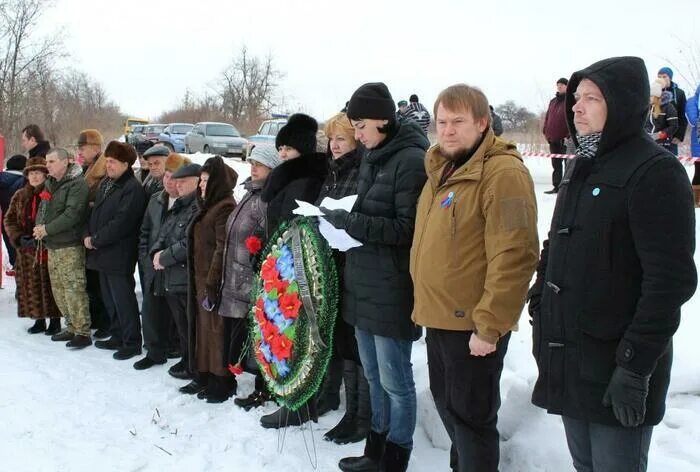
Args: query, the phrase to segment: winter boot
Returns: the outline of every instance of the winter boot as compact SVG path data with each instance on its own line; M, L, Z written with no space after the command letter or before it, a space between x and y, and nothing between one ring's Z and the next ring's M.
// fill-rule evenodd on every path
M178 389L180 393L191 395L196 395L203 391L207 388L209 377L207 373L199 373L190 383Z
M235 377L231 376L213 376L214 383L214 388L210 389L206 399L207 403L222 403L228 400L231 396L235 395L237 388L237 383Z
M244 409L245 411L262 406L268 401L272 399L270 395L266 391L254 390L251 394L246 397L234 399L234 404Z
M32 327L31 327L27 330L29 334L37 334L45 331L46 329L46 323L44 319L37 319Z
M339 465L340 470L344 472L383 472L383 460L386 444L386 433L381 434L370 430L366 443L363 456L344 458L340 460Z
M387 440L385 448L384 461L384 472L405 472L407 469L411 453L411 449L401 447Z
M700 185L693 185L692 187L693 189L695 205L696 208L700 208Z
M111 350L118 351L122 346L122 342L112 337L108 339L104 340L99 340L95 342L95 347L99 349L107 350Z
M52 341L63 342L72 340L75 335L75 334L69 331L67 330L69 329L64 329L64 330L52 336L51 339Z
M109 331L105 329L98 329L94 332L93 337L97 339L105 339L110 337Z
M278 409L276 412L263 416L260 421L262 427L272 429L283 428L289 426L299 426L309 421L318 422L318 416L316 408L316 400L313 396L304 404L299 407L296 411L292 411L284 406Z
M181 360L169 368L168 372L172 377L184 380L191 379L193 378L191 373L188 369L185 361Z
M347 427L335 432L331 440L338 444L346 444L359 442L366 438L370 430L371 409L369 395L369 387L361 365L348 360L349 365L348 372L351 368L355 379L353 390L349 393L346 386L346 393L348 408L348 413L352 412L353 416L347 420ZM346 385L352 384L352 379L346 378Z
M133 366L135 370L145 370L150 368L156 365L161 365L167 362L164 360L155 361L147 355L134 363Z
M327 371L324 378L324 381L319 390L317 405L318 417L322 416L332 410L334 411L338 409L340 405L340 389L343 379L343 360L336 357L332 357L329 363Z
M45 332L44 334L48 336L52 336L59 333L61 329L61 322L60 318L51 318L49 324L48 328Z
M136 356L141 355L143 349L139 346L135 346L133 347L123 347L119 349L113 353L113 358L116 360L127 360Z
M335 442L336 438L340 436L346 436L355 430L355 416L357 412L357 374L356 363L347 359L343 363L343 370L342 374L346 397L346 412L341 421L324 435L325 440Z
M67 348L76 349L82 349L93 344L90 336L80 335L75 335L66 345Z

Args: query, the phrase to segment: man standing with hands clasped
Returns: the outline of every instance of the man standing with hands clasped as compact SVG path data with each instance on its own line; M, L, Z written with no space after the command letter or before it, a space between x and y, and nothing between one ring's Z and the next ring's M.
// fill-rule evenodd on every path
M531 288L529 309L533 322L533 352L540 372L531 398L534 404L561 416L576 471L645 471L653 427L663 418L672 362L672 337L680 323L680 306L693 295L698 281L693 256L695 245L695 218L690 183L682 165L668 151L655 144L643 129L650 93L647 70L643 61L633 56L605 59L571 75L566 95L567 122L578 150L562 181L547 241L543 248L535 285Z
M529 283L537 263L538 246L536 201L532 179L514 145L495 136L490 126L491 115L488 101L480 89L463 84L447 87L437 98L434 112L439 143L429 149L425 161L428 178L418 203L410 266L415 289L414 323L427 328L427 345L430 386L438 411L452 442L450 458L452 471L497 471L499 459L499 436L497 428L497 414L500 404L499 382L511 331L515 328L524 304Z

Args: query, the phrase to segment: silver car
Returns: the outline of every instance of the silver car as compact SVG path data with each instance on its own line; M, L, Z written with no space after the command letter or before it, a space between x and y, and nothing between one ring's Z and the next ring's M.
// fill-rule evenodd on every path
M196 124L185 136L185 153L192 153L201 152L205 153L218 154L227 157L241 157L243 154L243 150L247 143L246 139L242 138L238 130L233 126L227 123L211 122L201 122Z

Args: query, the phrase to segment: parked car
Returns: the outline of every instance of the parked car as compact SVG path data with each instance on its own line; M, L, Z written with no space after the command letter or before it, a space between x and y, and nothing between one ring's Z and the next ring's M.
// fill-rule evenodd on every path
M147 139L153 142L158 142L160 134L161 134L167 125L165 124L149 124L144 126L144 133Z
M194 128L185 135L185 153L192 153L199 152L217 154L227 157L242 157L244 147L247 143L246 139L241 137L240 132L233 126L227 123L209 122L201 122L194 125Z
M261 123L256 134L248 137L248 145L245 151L245 156L247 157L255 146L257 144L262 143L266 143L274 145L277 134L282 127L286 125L288 119L284 118L276 118L274 119L266 120Z
M185 152L185 146L184 142L186 134L193 129L194 125L187 123L172 123L167 125L163 132L158 136L158 141L163 143L165 146L169 147L171 151L178 152Z
M126 142L135 146L138 142L142 141L147 140L145 133L145 125L132 125L131 130L126 136Z

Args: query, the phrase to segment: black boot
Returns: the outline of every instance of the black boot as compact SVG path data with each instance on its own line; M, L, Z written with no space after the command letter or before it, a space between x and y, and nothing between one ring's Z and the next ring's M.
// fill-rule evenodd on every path
M107 350L111 350L118 351L122 346L122 341L118 340L113 337L108 338L110 339L103 340L99 340L95 342L95 347L99 349Z
M311 420L318 423L318 417L316 409L316 402L314 396L304 404L299 407L296 411L292 411L283 406L275 412L261 417L260 423L262 427L274 429L281 428L288 426L298 426Z
M411 449L401 447L389 441L386 442L384 457L384 472L405 472L407 469L411 453Z
M341 423L346 420L346 427L339 428L340 430L333 433L331 440L338 444L344 444L360 442L367 437L370 429L371 409L369 395L369 387L361 365L348 360L349 364L346 376L346 395L348 407L348 414L352 413L352 417L347 419L344 417ZM351 391L348 391L348 385L352 386ZM354 375L354 384L352 377Z
M69 329L64 329L64 330L52 336L51 339L52 341L63 342L72 340L75 335L75 334L69 331L67 330Z
M328 441L335 441L338 436L346 436L355 430L355 418L357 410L357 376L356 363L346 359L343 364L343 369L342 376L345 387L346 399L346 412L341 421L324 435L324 439ZM367 435L366 431L363 440Z
M48 328L45 332L44 334L48 336L52 336L60 332L61 328L61 322L60 318L51 318L49 324Z
M340 389L343 379L343 360L333 356L330 360L324 380L319 390L317 401L317 407L318 417L322 416L330 411L334 411L338 409L340 404Z
M196 395L205 390L207 387L209 379L208 374L204 373L199 373L190 383L184 386L179 388L179 392L190 395Z
M246 397L234 399L234 404L242 408L247 411L253 408L258 408L256 407L262 406L268 401L272 399L270 395L266 391L254 390L251 394Z
M142 351L141 346L134 346L130 347L122 347L113 353L113 359L118 360L127 360L136 356L141 355Z
M340 460L339 465L340 470L344 472L379 472L383 471L383 459L386 443L386 433L381 434L370 430L366 443L363 456L344 458Z
M193 379L192 374L189 370L185 361L182 360L172 366L168 370L168 372L172 377L184 380Z
M29 334L37 334L45 331L46 329L46 323L44 319L37 319L32 327L28 328L28 330L27 330Z
M73 349L82 349L91 345L92 345L92 341L90 336L82 335L75 335L71 340L66 343L66 347Z
M214 388L211 389L206 397L207 403L222 403L228 400L232 396L236 394L237 384L235 377L231 376L213 376L214 382Z

